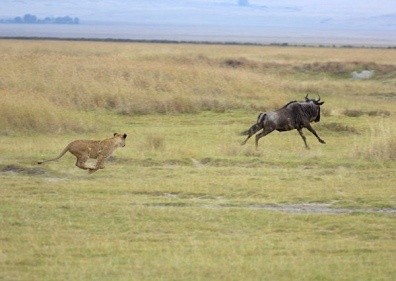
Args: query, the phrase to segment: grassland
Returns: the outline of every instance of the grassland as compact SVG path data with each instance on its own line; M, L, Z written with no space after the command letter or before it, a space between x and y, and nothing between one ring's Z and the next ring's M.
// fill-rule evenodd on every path
M396 257L395 224L396 114L396 49L361 49L114 43L1 40L0 45L0 196L0 280L396 280L394 261ZM324 99L321 122L313 126L328 144L322 145L306 131L310 151L306 150L297 132L273 133L260 140L259 149L255 151L253 141L241 146L242 137L237 135L253 123L259 111L275 109L290 100L301 99L307 94ZM101 139L111 136L113 132L127 132L127 146L116 151L104 170L90 175L74 166L75 159L69 154L57 162L36 166L38 160L55 156L73 139ZM351 80L350 71L374 69L376 74L371 80ZM301 212L290 211L287 206L301 206Z

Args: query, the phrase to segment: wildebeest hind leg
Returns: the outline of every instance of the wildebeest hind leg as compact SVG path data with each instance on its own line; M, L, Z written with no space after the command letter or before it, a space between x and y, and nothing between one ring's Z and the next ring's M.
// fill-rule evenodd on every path
M273 131L275 129L269 128L265 128L262 132L256 135L255 140L256 150L258 147L258 143L259 139L265 136Z
M250 135L240 144L242 145L246 144L246 143L248 140L248 138L249 140L252 135Z
M241 143L241 145L245 145L248 140L252 135L253 137L253 134L249 134L247 138Z

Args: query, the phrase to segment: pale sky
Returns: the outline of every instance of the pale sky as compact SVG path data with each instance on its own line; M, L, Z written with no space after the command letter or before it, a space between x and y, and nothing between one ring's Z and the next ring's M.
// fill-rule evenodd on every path
M279 41L289 42L293 36L303 38L300 42L318 42L313 37L328 37L327 43L339 42L341 44L349 44L351 38L360 45L370 41L370 44L394 45L396 41L396 0L316 0L249 0L249 6L239 6L237 0L64 0L60 1L50 0L0 0L0 20L24 15L28 13L40 18L64 16L77 17L81 20L79 28L70 26L7 26L3 23L0 27L0 36L48 36L117 38L183 40L221 40L262 42L265 36L272 37ZM101 29L88 29L88 25L100 25ZM224 40L220 36L227 36ZM275 39L268 38L270 42Z

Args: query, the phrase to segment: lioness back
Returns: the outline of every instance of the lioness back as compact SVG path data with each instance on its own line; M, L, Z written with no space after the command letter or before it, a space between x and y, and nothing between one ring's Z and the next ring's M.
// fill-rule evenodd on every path
M75 140L69 144L69 152L78 157L79 155L83 156L85 155L89 157L89 158L93 158L95 159L99 156L101 149L100 141L90 140Z

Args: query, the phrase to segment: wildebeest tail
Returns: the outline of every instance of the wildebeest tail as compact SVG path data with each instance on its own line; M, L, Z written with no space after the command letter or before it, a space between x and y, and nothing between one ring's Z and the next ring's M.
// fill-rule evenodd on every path
M264 120L266 116L266 113L261 112L258 116L257 118L257 122L255 123L260 124L264 121Z
M242 135L253 135L261 129L263 127L259 124L257 123L253 125L249 128L249 129L240 133Z
M248 130L241 132L241 135L249 135L249 136L253 135L263 128L262 126L264 119L266 115L267 114L262 112L258 115L256 124L252 125Z

